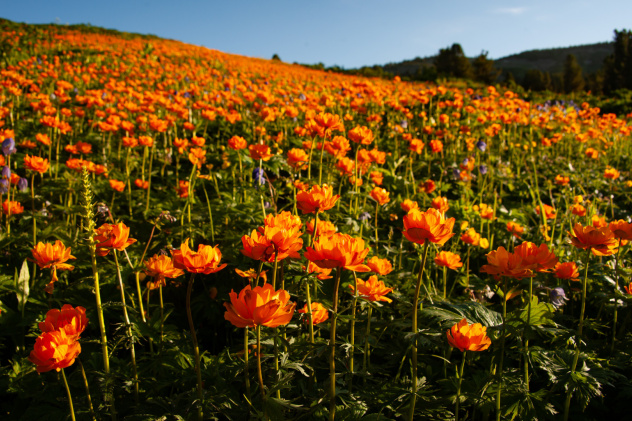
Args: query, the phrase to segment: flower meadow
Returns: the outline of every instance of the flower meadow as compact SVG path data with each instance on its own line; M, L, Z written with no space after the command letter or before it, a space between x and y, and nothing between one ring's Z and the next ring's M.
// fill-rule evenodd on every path
M177 42L86 27L35 26L0 21L1 58L0 77L0 203L0 412L2 419L248 420L402 420L623 419L632 391L631 195L631 117L605 114L587 102L559 101L531 104L505 88L460 81L426 84L338 75L274 61L241 57Z

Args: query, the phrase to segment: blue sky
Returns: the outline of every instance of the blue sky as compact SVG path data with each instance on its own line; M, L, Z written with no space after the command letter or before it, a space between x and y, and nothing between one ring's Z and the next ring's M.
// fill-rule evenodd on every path
M493 59L532 49L571 46L613 40L613 29L632 29L632 0L575 1L537 0L522 1L500 0L477 1L451 0L323 0L319 1L281 0L182 0L178 1L156 0L47 0L0 0L0 16L17 22L70 24L83 23L129 32L148 33L226 52L254 57L269 58L276 52L286 62L314 63L321 62L328 66L337 65L348 68L379 64L432 55L455 42L460 42L467 56L475 56L485 49Z

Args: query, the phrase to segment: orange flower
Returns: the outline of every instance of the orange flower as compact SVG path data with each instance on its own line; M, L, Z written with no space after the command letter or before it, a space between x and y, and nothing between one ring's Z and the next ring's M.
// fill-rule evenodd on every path
M81 351L80 343L68 336L64 330L56 330L49 332L45 332L37 338L33 349L28 358L31 362L35 364L38 373L42 373L54 369L58 371L73 364L75 360Z
M403 219L404 225L403 235L409 240L418 244L424 244L427 240L440 246L444 245L454 234L452 231L455 221L454 217L446 220L444 214L434 208L430 208L426 212L422 212L418 209L411 209Z
M466 232L461 235L460 239L467 244L469 244L474 246L478 246L480 244L481 238L480 234L476 232L477 231L473 228L469 228Z
M604 173L604 177L610 179L618 179L620 176L620 172L617 170L611 167L607 167Z
M302 149L298 148L294 148L288 151L288 156L287 160L288 164L295 170L301 170L307 168L307 164L309 157L306 152Z
M383 184L383 175L381 172L377 171L372 171L369 176L370 176L371 180L375 185L380 186Z
M84 307L78 306L74 309L69 303L62 306L61 310L56 309L52 309L47 312L45 317L45 321L39 323L38 326L42 332L51 332L59 330L63 330L70 339L77 340L85 329L88 323L88 320L86 316L86 310Z
M147 286L150 290L156 289L162 286L166 286L165 278L176 278L184 274L183 270L174 267L172 258L166 255L155 255L144 262L145 269L144 272L147 276L153 277L153 281L148 281Z
M367 261L367 265L371 270L371 271L376 273L380 275L386 275L392 272L393 268L391 262L387 259L383 259L376 257L378 256L374 256Z
M190 185L189 181L183 180L179 180L178 183L178 187L176 188L176 192L179 198L187 198L189 195L189 185Z
M272 262L276 259L279 261L288 257L295 258L300 258L298 252L302 247L304 241L300 238L303 233L299 231L302 225L298 216L294 216L289 212L285 211L276 216L270 215L266 217L264 226L252 231L251 236L245 235L242 238L242 254L257 260Z
M42 269L51 268L51 282L45 287L45 291L50 294L52 294L54 288L54 284L58 279L56 273L57 269L62 270L73 270L74 266L64 263L65 262L70 259L75 259L75 257L71 255L71 248L66 248L60 240L56 240L54 244L40 242L31 250L33 257L30 261L34 262Z
M443 144L440 140L436 139L434 139L430 141L430 146L432 150L434 153L438 153L443 151Z
M332 270L331 268L321 268L313 263L314 262L309 262L307 267L306 269L303 265L303 270L306 270L309 274L313 273L317 273L317 279L322 280L330 279L333 277L330 274Z
M24 158L25 169L35 171L41 174L45 173L49 167L49 163L48 159L42 158L38 156L30 156L27 154Z
M314 117L315 123L323 129L324 136L330 136L333 131L337 131L344 132L344 124L340 116L329 113L320 113Z
M632 283L631 283L627 286L624 285L624 289L628 295L632 295Z
M436 189L436 185L434 181L432 180L428 180L419 184L419 190L425 192L426 194L430 194L431 193Z
M632 224L626 221L622 220L618 220L609 223L609 228L614 234L615 238L626 241L632 240Z
M559 279L563 279L578 280L579 276L579 272L577 266L575 262L566 262L562 263L558 263L555 267L555 271L554 276Z
M254 160L258 160L260 159L264 161L268 161L274 156L271 152L270 147L264 144L253 144L248 146L248 149L250 153L250 157Z
M257 272L255 269L251 268L249 270L245 271L236 268L235 271L240 277L251 279L257 279ZM260 271L262 272L258 275L263 281L265 284L267 281L267 271Z
M311 302L312 320L312 325L316 325L325 321L329 319L328 311L322 304L315 302ZM300 313L304 313L304 314L308 313L307 303L303 308L297 311Z
M199 243L197 252L192 251L188 244L190 239L188 238L181 245L180 250L172 250L173 262L174 268L185 270L191 273L200 273L209 274L214 273L224 268L226 264L220 264L222 255L218 247L207 246Z
M449 208L448 202L447 198L439 196L433 199L431 203L432 207L438 210L443 213L445 213Z
M357 126L352 129L347 133L347 137L352 141L364 145L370 145L373 141L373 133L370 129L365 126Z
M253 290L249 284L238 294L231 290L230 295L230 303L224 303L226 311L223 317L237 327L252 327L259 326L276 327L288 324L292 317L296 303L289 302L290 296L288 292L282 289L275 291L270 283L262 286L257 286Z
M339 195L333 195L333 187L324 184L323 186L314 185L309 191L302 191L298 193L296 197L297 203L297 207L304 213L311 213L325 211L331 209L339 198Z
M129 228L123 223L121 222L115 225L113 224L104 224L100 227L94 230L95 232L96 251L99 256L106 256L111 249L121 251L138 240L129 238Z
M362 263L370 250L365 247L364 240L353 238L345 234L336 233L330 237L321 237L314 243L313 247L308 247L304 257L306 258L321 268L329 269L339 267L358 272L367 272L372 269Z
M328 221L319 219L317 229L316 237L323 236L331 236L336 232L336 228L334 224ZM306 232L310 235L314 235L314 224L315 220L313 219L306 223Z
M503 247L499 247L498 249L490 252L486 255L489 264L481 267L480 272L492 275L497 279L503 276L517 279L534 276L530 267L524 264L522 257L516 254L510 253Z
M418 204L416 201L412 201L408 199L404 200L400 205L403 211L407 213L412 209L418 209Z
M539 272L549 272L559 262L553 251L549 251L547 244L542 244L537 248L534 243L528 242L524 242L515 248L514 253L522 257L524 266L533 266L533 269Z
M382 301L390 303L393 301L385 295L394 290L391 288L386 288L384 282L378 280L377 276L373 275L372 274L366 282L360 279L357 280L358 293L360 297L372 302L378 301ZM354 285L350 283L349 288L355 293Z
M372 197L379 205L383 205L389 202L390 200L389 196L389 192L385 190L387 189L376 187L370 192L371 199Z
M507 231L511 233L514 237L518 238L522 235L524 231L524 227L513 221L509 221L506 226L507 227Z
M566 176L558 175L557 175L554 180L555 184L559 185L564 186L568 185L570 181L570 178Z
M228 144L231 149L237 150L244 149L248 146L247 142L243 137L237 136L233 136L228 140Z
M613 232L608 227L598 228L590 226L583 227L579 222L573 226L573 233L571 236L571 243L575 246L582 249L590 249L595 256L609 256L616 253L618 244Z
M149 188L149 182L147 181L143 181L140 179L136 179L134 182L135 185L139 188L145 189L145 190Z
M23 207L19 202L15 201L9 201L8 199L3 202L2 206L3 212L6 215L15 215L20 214L24 212L24 208Z
M439 266L446 267L450 269L455 270L463 266L460 256L454 253L446 251L440 251L435 258L435 263Z
M491 340L486 334L486 328L479 323L468 324L467 320L464 318L452 327L446 334L449 344L462 352L469 351L483 351L489 348L491 344Z
M581 217L585 216L587 212L585 207L582 205L578 203L574 204L573 204L571 208L573 214Z
M113 190L120 192L124 191L125 187L125 183L122 181L117 180L113 179L110 179L109 182L110 185Z
M556 213L555 209L551 206L544 204L543 205L545 213L546 219L553 219L556 217ZM541 214L540 205L536 206L536 212L539 216Z

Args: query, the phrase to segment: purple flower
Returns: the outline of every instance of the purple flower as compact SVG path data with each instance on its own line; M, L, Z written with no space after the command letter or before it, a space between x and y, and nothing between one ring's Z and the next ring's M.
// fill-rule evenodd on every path
M2 169L1 174L2 178L9 180L11 179L11 171L9 167L8 166L4 166Z
M486 174L488 170L487 166L483 164L479 166L479 171L481 175L485 175Z
M563 306L567 300L564 289L560 287L555 287L557 288L554 288L549 291L549 295L551 302L552 305L557 309Z
M23 178L21 177L18 182L17 184L17 188L22 192L26 191L28 188L28 180L25 178Z
M253 179L256 186L263 185L264 185L266 181L265 179L265 175L264 171L260 168L259 167L255 167L253 171Z
M456 168L453 171L453 175L455 178L459 178L461 173L460 169Z
M0 194L4 194L8 192L9 184L9 180L5 179L0 179Z
M481 140L477 142L476 146L480 151L485 152L487 146L485 142Z
M17 151L15 147L15 142L13 138L6 138L2 143L2 151L5 156L7 156L16 153Z

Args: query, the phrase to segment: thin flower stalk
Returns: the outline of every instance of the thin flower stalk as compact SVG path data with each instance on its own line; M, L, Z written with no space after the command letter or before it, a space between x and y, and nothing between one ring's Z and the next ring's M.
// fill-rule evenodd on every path
M197 415L198 421L203 420L203 394L201 373L199 347L191 312L191 296L195 273L192 272L188 283L186 297L186 308L187 318L190 330L194 350L195 366L197 381L197 394L199 402L197 404Z
M571 367L571 374L575 373L579 358L583 329L585 309L586 300L587 282L588 271L590 255L592 251L592 248L587 248L585 274L582 283L582 299L581 306L579 323L575 341L576 349L575 355ZM573 391L570 387L567 392L564 408L564 421L568 420L570 409L570 404Z
M90 412L93 421L96 421L96 418L92 402L90 391L86 374L85 370L81 361L81 359L77 358L80 367L85 388Z
M139 382L137 370L135 351L134 340L131 323L128 315L125 296L125 291L117 255L117 250L113 249L114 258L115 262L121 295L121 306L122 306L127 335L130 342L130 353L132 361L133 374L134 378L134 394L135 400L138 404L139 392Z
M338 314L338 297L342 267L338 267L336 271L336 275L333 294L333 310L331 319L330 334L330 347L329 364L330 368L329 391L330 406L329 409L329 420L334 421L336 412L336 397L335 364L335 349L336 325Z
M417 362L418 358L417 351L416 336L418 332L417 323L417 318L419 303L419 295L423 279L423 275L428 253L428 247L429 243L427 240L424 244L423 256L420 269L413 300L412 329L413 336L412 351L412 375L411 398L409 409L408 420L413 420L416 402L417 392Z
M69 402L70 413L72 421L76 421L74 410L72 398L69 386L66 377L64 369L62 367L61 371L64 384L67 394Z

